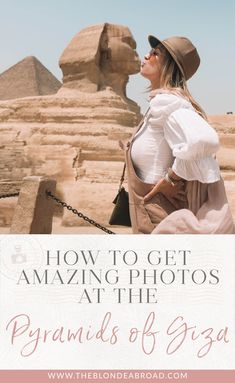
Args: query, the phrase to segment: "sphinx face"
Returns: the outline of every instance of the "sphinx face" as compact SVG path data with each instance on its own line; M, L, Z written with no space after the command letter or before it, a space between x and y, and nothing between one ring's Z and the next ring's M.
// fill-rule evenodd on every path
M136 43L129 29L125 26L105 23L103 24L90 26L82 30L73 38L60 57L60 66L63 72L63 82L68 87L89 92L94 92L107 86L109 86L117 92L123 92L126 85L128 75L134 74L140 72L141 62L136 50Z
M140 70L140 59L136 51L136 43L130 31L127 27L119 26L108 24L102 38L100 55L101 59L100 63L101 69L107 72L112 73L121 73L127 75L138 73Z

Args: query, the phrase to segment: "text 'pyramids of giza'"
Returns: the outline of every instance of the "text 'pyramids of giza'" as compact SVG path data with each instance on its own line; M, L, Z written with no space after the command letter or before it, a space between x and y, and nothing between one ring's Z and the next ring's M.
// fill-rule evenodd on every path
M45 95L54 94L58 91L62 84L60 82L36 57L32 56L28 56L2 73L0 76L0 99L4 100L11 99L33 96Z

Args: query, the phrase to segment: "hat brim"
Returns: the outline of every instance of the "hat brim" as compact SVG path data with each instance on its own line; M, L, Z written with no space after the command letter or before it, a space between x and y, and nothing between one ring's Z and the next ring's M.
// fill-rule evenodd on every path
M149 43L152 48L156 48L159 44L162 44L166 49L178 66L180 70L183 75L184 77L185 75L183 68L181 64L177 58L175 54L172 50L167 44L165 41L162 41L158 39L154 36L153 35L149 35L148 38Z
M152 48L156 48L159 43L162 43L161 40L158 39L152 35L150 35L148 36L148 40L150 44L150 45Z

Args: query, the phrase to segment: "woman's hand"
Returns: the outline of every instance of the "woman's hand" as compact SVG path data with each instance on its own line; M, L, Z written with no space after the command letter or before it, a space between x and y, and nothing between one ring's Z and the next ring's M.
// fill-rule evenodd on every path
M146 202L150 200L153 196L160 192L161 193L165 195L169 200L175 200L186 201L187 199L186 194L184 190L184 182L182 181L178 181L173 185L164 178L162 178L152 189L148 194L144 196L144 202Z

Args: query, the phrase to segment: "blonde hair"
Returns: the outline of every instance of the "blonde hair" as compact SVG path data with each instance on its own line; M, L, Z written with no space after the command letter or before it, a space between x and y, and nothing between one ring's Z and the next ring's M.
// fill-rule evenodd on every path
M186 80L184 76L180 70L178 66L172 57L162 44L160 44L157 46L164 57L164 61L163 68L160 79L160 86L162 89L166 89L174 93L179 94L189 101L190 101L192 105L195 109L197 113L205 119L208 119L205 112L192 96L187 86Z

